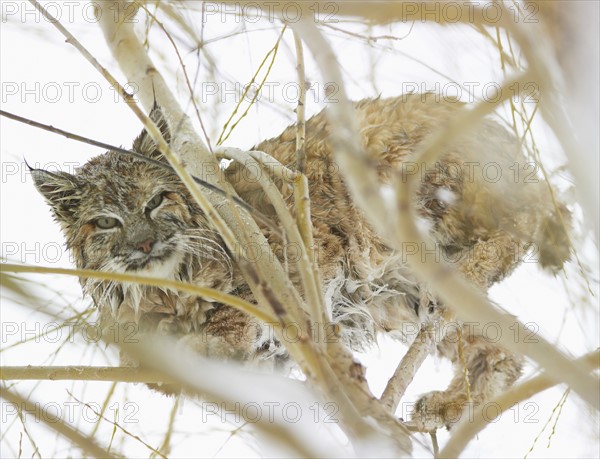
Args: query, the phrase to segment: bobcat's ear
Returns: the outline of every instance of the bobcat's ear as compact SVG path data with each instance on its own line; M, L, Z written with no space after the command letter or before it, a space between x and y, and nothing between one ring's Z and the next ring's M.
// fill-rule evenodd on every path
M74 213L80 202L82 188L75 176L64 172L51 172L41 169L35 169L29 168L34 182L37 189L44 197L51 207L56 218L59 222L70 223L73 219Z
M156 144L145 128L138 137L133 141L133 150L138 153L157 159L161 159L162 155L156 148ZM155 102L149 116L159 129L166 142L169 143L171 139L170 130L166 119L160 107Z

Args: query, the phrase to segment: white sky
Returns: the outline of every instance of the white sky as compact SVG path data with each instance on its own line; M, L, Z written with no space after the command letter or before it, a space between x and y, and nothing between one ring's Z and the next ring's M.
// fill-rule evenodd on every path
M2 109L94 139L128 147L141 128L125 104L115 101L115 93L96 71L46 21L34 15L21 16L32 8L20 2L2 2L0 79L2 84ZM329 35L343 68L350 95L354 100L377 95L392 96L412 88L435 89L455 95L456 84L476 82L475 96L480 97L483 86L501 81L497 52L475 31L460 26L445 28L420 23L374 29L370 34L404 36L404 40L379 40L375 49L368 48L363 41L332 31ZM25 169L22 159L37 167L70 169L103 151L0 117L1 165L1 255L13 261L50 266L71 267L68 254L62 252L63 238ZM491 298L524 322L533 322L543 336L559 344L564 351L577 356L598 347L598 249L587 240L580 243L579 254L584 264L595 267L589 276L594 298L588 293L575 264L567 266L568 278L545 275L533 264L522 266L511 278L492 288ZM208 49L217 60L218 74L211 76L203 65L198 81L214 83L227 94L212 95L205 93L214 86L200 86L203 117L213 144L224 121L235 105L234 82L246 83L278 36L268 21L245 24L233 17L209 16L204 38L217 37L245 26L253 32L208 44ZM464 457L522 457L529 449L565 390L561 387L544 392L503 415L499 421L482 432L464 453ZM179 408L172 439L172 456L241 457L278 453L259 449L244 429L228 440L233 425L225 422L203 422L200 402L187 401ZM288 30L269 79L276 100L253 107L226 144L246 148L261 139L276 135L294 119L293 87L285 84L296 81L293 42ZM549 448L545 448L553 421L539 439L530 457L598 457L598 417L590 415L578 397L571 393L564 407ZM122 425L155 447L161 443L173 401L142 387L119 385L112 402ZM86 345L78 336L53 358L52 354L61 341L42 340L1 352L2 365L48 364L59 365L118 364L117 353ZM67 414L68 389L80 400L102 404L110 385L106 383L45 382L16 384L22 395L32 390L34 399L43 403L53 401ZM24 338L28 330L42 330L53 320L1 296L2 349ZM369 381L378 395L406 348L382 336L379 347L360 357L368 366ZM63 23L124 83L109 54L98 27L82 20L85 3L73 2L74 21L68 21L68 10L62 9ZM49 289L39 289L40 296L48 300L47 308L56 311L69 304L82 311L90 300L81 299L77 279L57 276L31 277L46 284ZM429 357L407 392L406 401L413 401L423 392L444 388L450 378L450 364ZM185 102L184 82L170 46L156 27L150 43L161 51L159 65ZM71 447L29 416L26 424L43 457L68 455ZM0 457L17 455L23 426L2 401L2 435ZM563 156L542 123L537 120L533 124L537 141L551 168L564 163ZM148 449L117 431L112 448L130 457L149 456ZM75 424L87 432L93 428L89 415L79 404L74 408ZM324 84L307 50L307 78L321 90ZM308 112L314 113L324 106L322 92L309 93ZM102 421L97 438L105 447L111 441L112 425ZM24 434L22 441L23 457L32 456L33 448ZM196 65L194 54L185 52L187 66L192 76ZM342 23L335 26L363 34L363 27ZM569 181L561 180L559 186L568 192ZM449 435L440 431L441 446ZM527 375L535 370L528 364Z

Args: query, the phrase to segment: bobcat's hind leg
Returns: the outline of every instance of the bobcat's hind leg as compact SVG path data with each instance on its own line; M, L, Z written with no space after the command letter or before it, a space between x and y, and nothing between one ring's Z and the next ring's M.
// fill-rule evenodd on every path
M483 327L463 327L454 322L452 311L437 304L434 309L442 309L436 316L443 317L442 328L449 332L445 335L438 335L440 340L438 348L439 353L452 361L455 373L451 383L445 391L435 391L424 395L417 401L412 419L420 429L429 430L443 426L450 426L459 421L462 416L467 415L464 410L469 400L476 405L486 402L511 386L520 375L522 362L520 358L497 344L498 337L477 334ZM497 231L467 249L458 263L457 268L470 282L484 291L510 273L518 263L529 243L518 240L505 231Z
M471 415L467 409L467 401L471 402L476 406L488 401L508 388L517 380L521 373L522 359L494 343L490 338L480 335L468 335L467 330L463 328L462 339L462 354L459 347L460 335L455 331L449 334L438 346L438 351L443 355L450 358L454 366L454 376L447 389L443 391L434 391L424 395L416 402L412 420L420 430L428 431L444 426L449 428L463 417Z

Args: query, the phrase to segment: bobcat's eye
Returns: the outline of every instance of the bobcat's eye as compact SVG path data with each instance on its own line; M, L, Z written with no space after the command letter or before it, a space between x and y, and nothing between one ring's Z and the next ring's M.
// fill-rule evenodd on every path
M95 220L95 222L96 226L101 229L110 229L115 227L119 224L119 220L115 218L111 217L102 217Z
M155 196L147 203L146 208L147 211L151 211L156 208L162 203L163 199L163 194L161 193L162 194L158 194Z

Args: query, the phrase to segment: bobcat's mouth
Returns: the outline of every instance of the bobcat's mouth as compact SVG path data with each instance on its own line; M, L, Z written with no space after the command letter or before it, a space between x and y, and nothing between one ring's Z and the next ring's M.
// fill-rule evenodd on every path
M180 257L174 243L170 241L157 241L154 245L149 253L145 253L140 251L136 251L129 256L126 261L126 271L147 271L143 274L153 275L152 274L164 276L171 273L164 272L170 269L174 271L177 267L178 261Z

